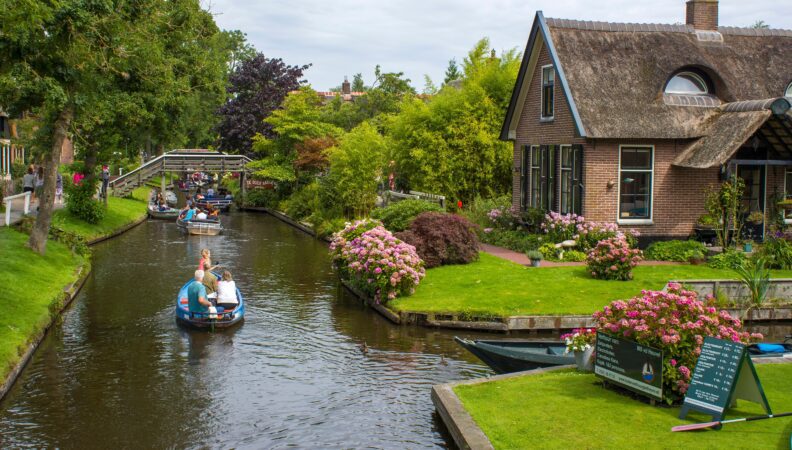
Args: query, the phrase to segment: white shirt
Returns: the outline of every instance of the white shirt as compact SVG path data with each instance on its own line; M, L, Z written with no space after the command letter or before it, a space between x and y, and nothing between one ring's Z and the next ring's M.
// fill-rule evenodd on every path
M236 295L236 287L234 281L226 281L220 280L218 282L217 299L218 303L238 303Z
M207 218L207 217L206 213L202 212L200 212L196 217L196 219L201 220L206 220Z
M210 187L207 191L207 196L211 196L210 197L214 196L214 190L211 188Z

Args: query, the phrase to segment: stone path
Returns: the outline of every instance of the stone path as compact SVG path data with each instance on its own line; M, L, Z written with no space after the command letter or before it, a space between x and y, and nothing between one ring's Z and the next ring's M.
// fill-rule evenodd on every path
M525 254L492 245L482 243L480 246L481 250L489 254L523 265L528 266L530 265L530 261ZM543 260L540 267L554 267L577 266L585 266L586 262L556 262ZM668 261L641 261L639 265L653 266L664 265L672 265L681 264L683 263Z
M21 221L24 215L23 213L24 205L24 198L18 198L10 201L11 205L11 217L10 224L13 225ZM29 216L35 217L37 214L38 202L31 199ZM0 226L5 226L5 211L0 216ZM54 207L55 210L63 208L64 204L55 202Z

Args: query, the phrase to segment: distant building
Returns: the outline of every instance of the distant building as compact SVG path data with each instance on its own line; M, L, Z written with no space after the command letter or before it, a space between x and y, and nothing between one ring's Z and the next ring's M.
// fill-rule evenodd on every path
M341 86L341 92L331 91L317 91L317 94L322 98L325 103L329 102L335 99L336 97L341 96L342 100L348 102L354 102L358 98L362 96L366 95L366 92L355 92L351 91L351 85L348 80L346 76Z

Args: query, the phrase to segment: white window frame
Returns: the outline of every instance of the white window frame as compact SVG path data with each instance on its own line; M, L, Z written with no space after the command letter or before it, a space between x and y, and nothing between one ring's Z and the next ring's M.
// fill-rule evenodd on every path
M655 160L655 145L636 145L624 144L619 146L618 151L617 193L616 210L616 220L617 224L634 225L653 225L653 211L655 203L654 200L654 184L655 178L654 174ZM649 148L651 151L651 170L648 171L651 177L650 186L650 203L649 218L634 219L624 218L621 217L621 193L622 157L622 149L625 148ZM640 171L627 169L631 171L639 172Z
M790 82L787 87L785 91L785 97L792 97L792 82Z
M540 121L547 122L554 120L555 108L555 90L556 76L553 64L549 64L541 67L540 74ZM546 68L552 68L554 73L553 80L553 115L549 116L544 116L544 77L544 73Z
M534 172L533 174L534 167L533 150L536 149L538 155L540 151L540 145L529 145L529 169L528 173L529 183L529 196L527 204L526 203L527 207L535 208L539 208L540 205L533 205L534 191ZM541 203L541 181L540 182L539 187L540 191L538 203ZM537 167L539 168L540 180L541 180L541 164ZM541 155L539 159L541 160Z
M666 84L666 89L665 87L664 92L668 94L687 95L706 95L710 93L710 89L709 85L705 79L700 75L694 72L690 71L681 71L673 75ZM695 93L676 91L671 91L667 89L668 85L675 78L683 75L690 76L700 82L704 89L704 93Z

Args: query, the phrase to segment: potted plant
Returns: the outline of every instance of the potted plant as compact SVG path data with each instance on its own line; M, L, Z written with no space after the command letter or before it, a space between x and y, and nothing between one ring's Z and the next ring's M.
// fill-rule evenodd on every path
M749 240L744 241L743 246L743 251L746 253L751 253L752 251L752 249L753 241L749 239Z
M688 260L690 264L695 265L700 265L704 263L706 259L706 255L701 251L697 250L693 252L689 256Z
M788 198L790 199L785 199L778 202L777 205L780 208L788 211L792 210L792 198Z
M764 221L764 214L760 211L754 211L749 214L749 216L748 214L747 221L757 225L762 224Z
M579 371L589 372L593 371L594 359L593 361L594 345L596 338L596 329L592 328L582 328L572 330L572 333L562 335L561 337L566 342L566 353L573 352L577 366Z
M533 267L539 267L540 263L543 258L543 256L541 252L537 250L531 250L526 253L527 257L530 259L532 268Z

